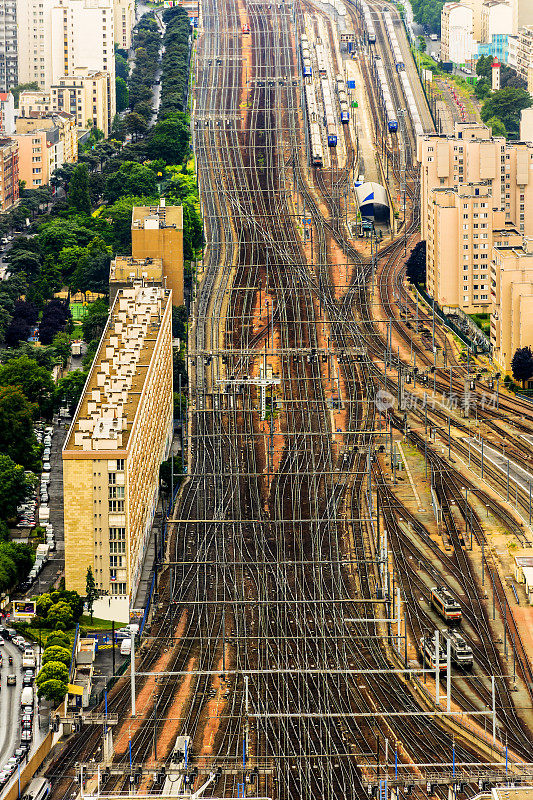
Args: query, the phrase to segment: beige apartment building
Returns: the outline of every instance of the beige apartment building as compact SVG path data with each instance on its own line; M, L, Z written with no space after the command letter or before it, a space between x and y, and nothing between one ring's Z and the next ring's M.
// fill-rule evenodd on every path
M54 111L66 111L75 117L77 127L83 129L93 127L99 128L107 139L110 133L113 120L113 112L110 94L110 73L92 70L83 67L74 68L73 74L61 77L57 83L51 86L51 104Z
M520 28L518 31L517 37L515 63L512 65L520 76L527 82L528 80L529 68L533 60L533 23Z
M10 138L0 138L0 211L4 212L13 206L19 200L19 169L18 165L19 153L17 143Z
M42 116L48 114L52 111L51 98L50 92L26 90L19 94L19 117L23 117Z
M118 292L137 281L142 281L147 285L163 286L164 282L163 271L163 263L161 258L154 258L136 259L130 256L117 256L111 262L110 266L109 289L109 299L110 305L112 305Z
M158 499L160 463L168 457L172 437L173 415L172 371L172 296L169 290L137 283L118 292L63 449L63 468L66 587L84 594L87 568L92 567L100 597L94 605L95 615L106 618L129 622L129 611L136 594Z
M491 269L491 289L493 308L490 334L493 347L493 361L506 373L511 373L511 364L514 353L520 347L533 345L533 239L526 237L516 237L513 241L493 247Z
M64 76L71 76L79 66L89 70L109 73L109 118L114 118L116 106L115 97L114 26L115 12L113 0L18 0L17 7L18 37L18 75L19 83L36 81L41 89L48 90Z
M77 143L77 133L73 117L67 113L61 112L41 116L23 117L18 117L16 121L16 133L12 138L17 142L19 150L19 179L25 181L28 188L35 188L48 184L53 171L65 163L73 163L77 161L78 152Z
M115 42L121 49L128 50L131 48L132 40L132 31L135 25L135 0L114 0L114 28Z
M159 206L141 207L134 207L132 213L132 255L134 259L162 259L163 275L166 287L172 290L173 302L176 306L183 305L184 300L183 277L183 210L181 206L167 206L163 197Z

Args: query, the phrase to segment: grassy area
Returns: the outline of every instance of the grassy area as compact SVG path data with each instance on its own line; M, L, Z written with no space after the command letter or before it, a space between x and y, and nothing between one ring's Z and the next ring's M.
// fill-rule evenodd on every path
M38 628L18 623L14 623L13 626L24 638L39 642L39 638L41 638L41 644L45 645L47 636L53 632L48 629L42 628L40 633ZM69 649L72 647L74 640L75 629L65 632L69 638L70 644Z
M486 313L480 314L473 314L469 315L472 320L482 332L486 335L490 335L490 314Z
M83 329L81 325L75 325L70 337L73 341L81 339L83 339Z
M94 617L91 623L90 615L82 615L79 626L89 631L96 631L100 630L109 631L112 629L112 621ZM124 623L115 621L115 630L124 627Z

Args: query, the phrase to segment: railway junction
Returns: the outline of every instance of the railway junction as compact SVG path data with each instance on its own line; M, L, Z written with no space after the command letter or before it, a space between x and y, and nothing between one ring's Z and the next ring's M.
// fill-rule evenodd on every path
M53 798L136 796L294 798L474 797L496 786L533 784L533 643L524 586L508 574L512 553L530 544L532 454L533 406L502 390L488 365L460 357L457 342L426 302L404 287L405 256L419 239L419 187L415 136L435 130L396 8L376 0L322 4L260 0L204 0L199 28L192 127L207 246L191 320L188 359L190 389L186 477L168 523L170 535L159 577L159 600L149 631L131 657L131 671L108 694L104 713L116 714L111 748L102 749L102 727L83 725L48 767ZM382 186L389 203L389 226L379 234L373 222L364 232L355 186L363 172ZM520 479L500 467L496 452L521 465Z

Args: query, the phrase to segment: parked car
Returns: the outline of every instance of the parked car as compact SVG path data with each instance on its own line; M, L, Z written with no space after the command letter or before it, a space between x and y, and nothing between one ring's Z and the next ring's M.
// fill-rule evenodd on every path
M11 673L7 675L7 685L10 686L16 686L16 675Z
M24 748L17 748L14 753L14 758L16 758L18 763L20 763L23 759L25 755L25 751L26 752Z
M23 715L30 715L32 718L34 714L34 709L32 705L24 705L21 710Z
M46 472L50 472L50 465L49 461L43 461L43 471Z
M21 720L21 724L23 728L29 728L31 729L33 722L33 718L29 715L22 715Z
M23 687L32 686L33 682L33 677L29 677L28 675L24 675L23 678Z

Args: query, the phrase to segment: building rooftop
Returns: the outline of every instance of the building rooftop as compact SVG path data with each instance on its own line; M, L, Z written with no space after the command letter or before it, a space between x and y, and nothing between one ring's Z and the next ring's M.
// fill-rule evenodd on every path
M163 263L161 258L153 258L137 259L130 256L117 256L110 264L110 282L131 283L136 279L141 280L143 279L149 283L163 284Z
M140 281L131 286L120 290L116 298L64 446L63 457L93 458L108 452L127 451L131 432L133 428L147 373L150 366L164 312L170 297L169 291L157 286L146 286Z
M183 229L183 211L182 206L166 206L164 198L162 198L159 206L137 206L133 208L132 215L132 229L153 229L173 227L179 229Z

